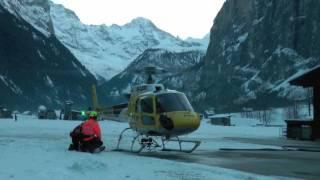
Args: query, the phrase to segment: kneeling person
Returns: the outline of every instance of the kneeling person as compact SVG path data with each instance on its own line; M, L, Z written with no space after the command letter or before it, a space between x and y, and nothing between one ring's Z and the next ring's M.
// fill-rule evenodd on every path
M91 153L103 151L106 147L102 146L103 144L101 137L101 130L98 122L97 121L97 112L93 111L89 113L89 119L80 125L79 124L80 132L80 133L72 136L72 133L70 134L72 138L73 144L74 145L70 145L69 150L77 150L85 152L89 152ZM73 132L78 128L76 127L74 131Z

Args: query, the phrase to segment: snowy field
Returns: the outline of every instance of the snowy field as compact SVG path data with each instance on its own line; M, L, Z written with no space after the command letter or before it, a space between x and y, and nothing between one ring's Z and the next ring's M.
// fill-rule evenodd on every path
M194 163L186 163L144 156L128 153L112 151L116 146L118 136L122 129L128 127L127 123L121 123L110 121L104 121L100 122L103 133L103 139L109 151L98 154L92 154L66 151L70 142L69 133L80 121L43 120L39 120L34 117L19 115L17 123L10 119L0 119L0 180L12 179L27 180L43 180L52 179L56 180L87 179L96 180L109 179L133 179L137 180L142 179L164 180L177 179L200 179L198 180L214 179L287 179L278 177L264 176L211 166L202 165ZM222 138L229 137L249 137L274 138L279 136L279 127L262 127L240 126L223 127L210 125L203 121L200 128L195 132L185 137L198 139L203 142L196 151L214 151L220 148L278 148L267 146L236 142L232 143L223 141Z

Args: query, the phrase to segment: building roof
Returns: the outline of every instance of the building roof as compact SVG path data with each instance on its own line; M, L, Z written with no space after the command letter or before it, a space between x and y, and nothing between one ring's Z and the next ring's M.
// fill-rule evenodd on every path
M307 71L301 75L293 79L289 82L292 85L294 85L306 87L313 87L317 84L320 85L320 65Z
M208 116L210 118L229 118L233 115L229 114L217 114Z

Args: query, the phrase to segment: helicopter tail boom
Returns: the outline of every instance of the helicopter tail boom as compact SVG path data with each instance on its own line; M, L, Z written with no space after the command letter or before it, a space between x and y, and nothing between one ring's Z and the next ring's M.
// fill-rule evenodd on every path
M96 90L96 86L94 85L92 85L92 94L93 108L95 110L97 110L99 107L98 99Z

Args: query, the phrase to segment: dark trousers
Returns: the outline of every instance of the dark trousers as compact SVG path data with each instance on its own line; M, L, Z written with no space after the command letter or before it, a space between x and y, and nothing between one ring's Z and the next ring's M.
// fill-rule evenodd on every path
M74 134L71 136L72 140L72 144L70 145L69 150L73 150L80 151L81 149L82 143L82 139L81 134L77 134L77 135Z
M103 142L98 138L94 138L88 141L82 141L82 143L81 150L85 152L88 152L93 153L95 149L96 149L103 145Z

